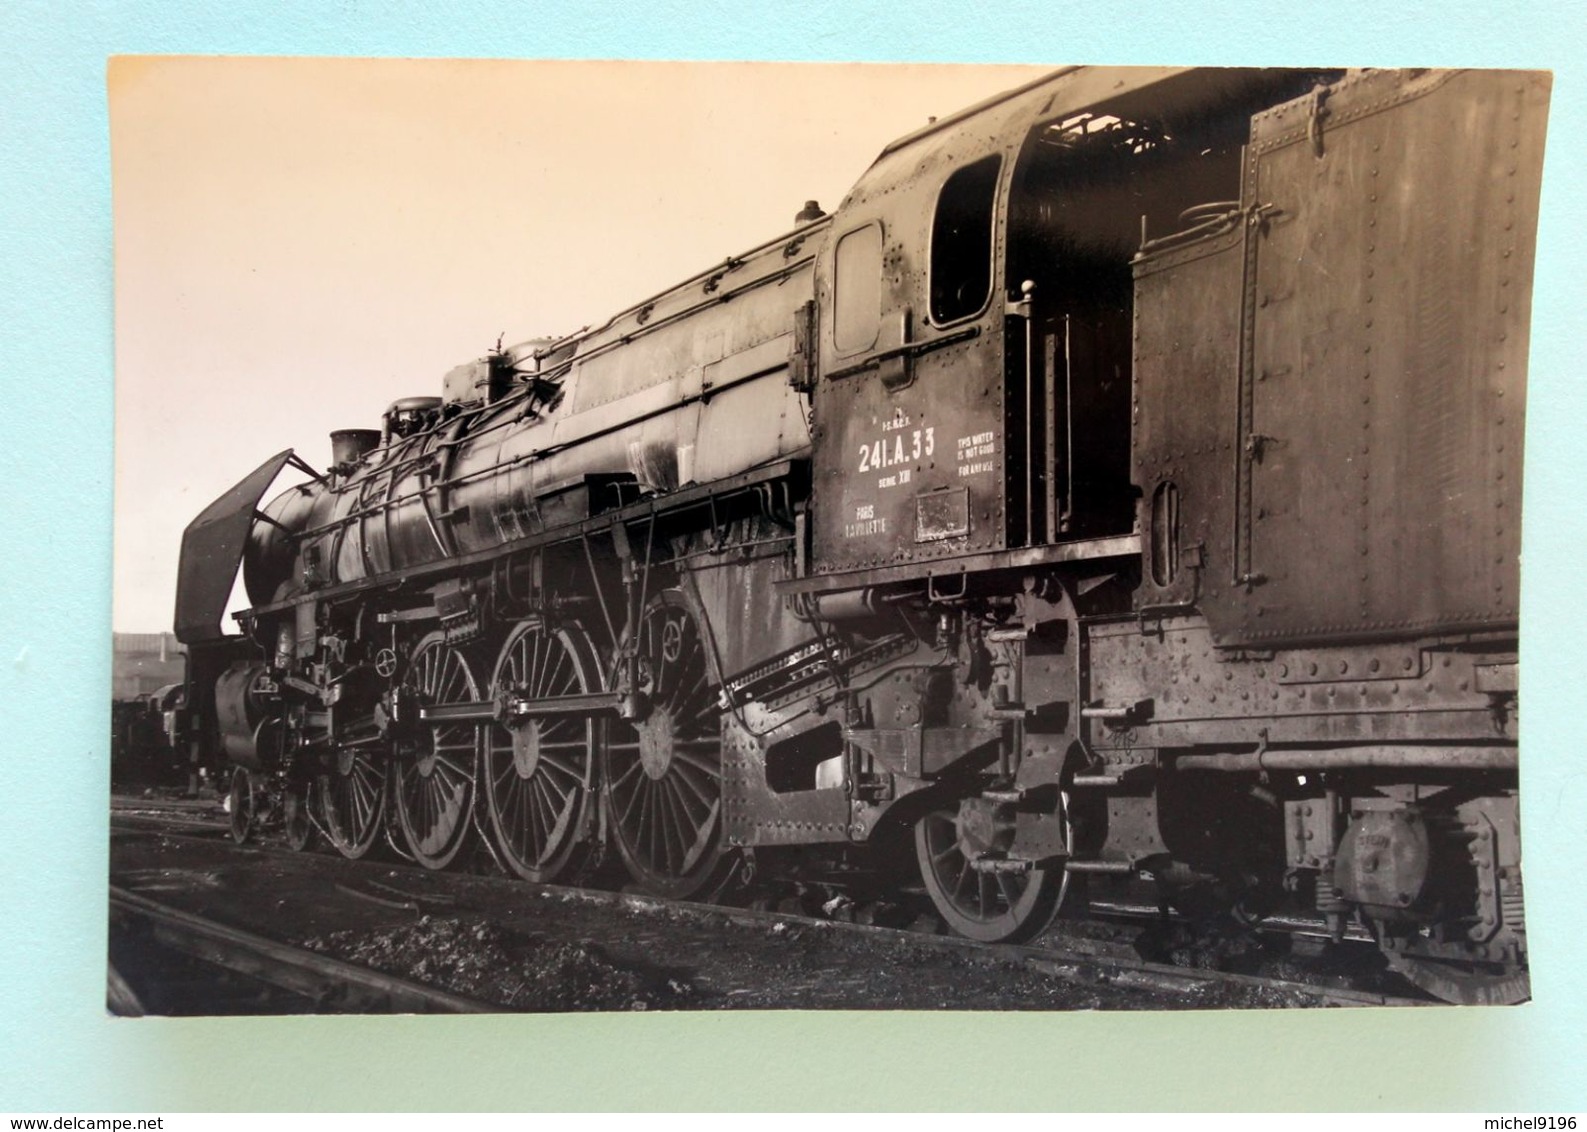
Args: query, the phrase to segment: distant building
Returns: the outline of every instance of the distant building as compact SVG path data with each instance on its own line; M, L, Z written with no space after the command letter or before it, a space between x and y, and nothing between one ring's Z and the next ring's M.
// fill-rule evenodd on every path
M181 682L184 678L185 656L183 648L172 633L113 633L112 699L128 700L149 694L168 684Z

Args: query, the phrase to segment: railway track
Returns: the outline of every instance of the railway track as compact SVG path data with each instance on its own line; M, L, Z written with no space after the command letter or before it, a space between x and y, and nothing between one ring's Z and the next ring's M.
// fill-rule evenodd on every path
M137 829L177 834L183 831L193 834L225 835L227 826L220 821L198 817L164 817L152 811L129 811L113 809L111 817L112 827L119 824L124 828Z
M685 914L700 917L717 916L734 923L775 929L780 924L805 930L843 933L1020 963L1046 975L1070 981L1152 990L1173 994L1197 994L1219 986L1269 990L1316 997L1321 1005L1427 1006L1426 1000L1223 971L1195 970L1133 958L1099 949L1033 944L986 944L963 938L812 916L665 899L605 890L511 882L527 890L545 896L607 904L649 914Z
M111 921L145 934L161 946L214 966L278 988L310 1002L318 1013L485 1013L498 1008L436 988L287 944L166 905L112 885L110 892ZM117 974L112 989L127 994Z
M1186 967L1137 957L1126 942L1067 939L1060 943L1047 938L1025 945L984 944L959 937L791 912L667 899L603 889L534 884L505 877L446 873L520 901L530 898L603 906L646 917L681 917L701 924L726 923L794 937L807 933L871 941L880 947L923 947L947 956L1006 964L1079 986L1102 987L1153 994L1190 1007L1232 998L1246 1005L1269 1005L1275 1002L1338 1006L1428 1006L1430 1000L1264 975ZM166 837L217 843L226 831L219 822L184 817L168 824L156 814L113 813L112 826L128 833L157 833ZM452 901L434 895L381 885L378 898L361 886L336 883L342 893L416 915L449 911ZM453 1008L415 996L412 1005L391 1006L420 992L381 984L358 983L343 993L347 1002L366 1001L369 1009L432 1010ZM307 959L308 967L283 960L281 979L318 989L335 982L322 955L289 948ZM262 842L254 847L260 852L294 859L304 856L285 847ZM411 867L403 869L415 880L434 884L439 874ZM251 965L260 950L243 944L240 951ZM211 952L221 948L210 934L200 944ZM123 893L119 903L129 910L130 893ZM1114 914L1140 911L1120 905Z

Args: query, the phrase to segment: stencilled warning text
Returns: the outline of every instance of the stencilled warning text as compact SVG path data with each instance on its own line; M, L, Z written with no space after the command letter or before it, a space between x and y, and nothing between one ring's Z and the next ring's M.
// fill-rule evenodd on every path
M988 458L995 455L996 450L995 433L991 431L984 431L973 435L958 438L956 445L956 452L958 463L958 476L964 477L993 472L995 468L995 460Z

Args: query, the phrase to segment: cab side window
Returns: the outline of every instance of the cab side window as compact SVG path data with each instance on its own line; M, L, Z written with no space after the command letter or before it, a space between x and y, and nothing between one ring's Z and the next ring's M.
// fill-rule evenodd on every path
M848 355L872 348L877 339L881 314L882 231L879 224L873 223L844 235L836 245L834 281L834 344L839 354Z
M930 260L930 314L934 323L945 324L976 314L986 305L992 282L993 217L1001 158L992 155L959 169L947 179L939 193L932 230Z

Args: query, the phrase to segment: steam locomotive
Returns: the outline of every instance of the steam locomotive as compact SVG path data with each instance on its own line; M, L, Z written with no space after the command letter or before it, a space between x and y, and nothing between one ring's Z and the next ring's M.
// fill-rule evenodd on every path
M324 473L289 451L273 456L196 518L184 534L176 608L194 734L231 765L234 832L274 805L297 846L318 826L348 858L386 843L430 869L447 867L478 837L514 873L535 882L573 881L616 861L642 889L677 899L714 891L734 869L914 856L922 884L951 928L981 941L1030 939L1070 900L1116 885L1154 883L1166 904L1256 918L1286 911L1371 930L1390 964L1433 993L1458 1002L1515 1002L1528 994L1517 803L1518 520L1530 289L1549 79L1540 73L1071 68L931 124L888 145L832 215L809 203L791 230L573 336L496 350L445 375L441 396L398 399L375 428L336 432ZM239 565L250 603L232 636L221 625ZM259 505L289 464L307 478Z

